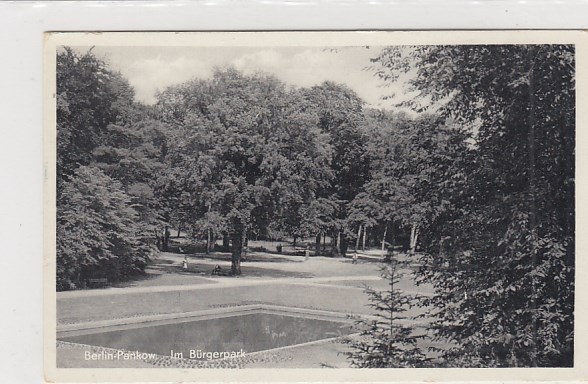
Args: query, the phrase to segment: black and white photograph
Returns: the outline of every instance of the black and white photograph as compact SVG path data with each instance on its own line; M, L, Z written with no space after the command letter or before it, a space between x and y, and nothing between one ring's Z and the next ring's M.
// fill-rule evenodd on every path
M576 216L577 34L569 32L552 39L532 35L454 34L444 43L435 32L414 38L383 32L111 34L55 33L47 51L51 119L45 130L46 157L53 170L45 197L53 212L46 227L46 312L51 363L58 372L104 372L111 368L133 368L149 377L150 371L245 372L250 369L321 369L325 371L388 372L373 368L404 368L386 380L398 380L406 372L429 372L428 368L578 368L576 336Z

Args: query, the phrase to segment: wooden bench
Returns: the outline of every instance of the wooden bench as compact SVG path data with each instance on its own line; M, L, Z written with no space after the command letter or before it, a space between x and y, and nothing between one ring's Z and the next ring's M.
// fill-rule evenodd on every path
M232 276L232 274L230 270L224 270L219 266L218 265L214 267L211 273L211 275L222 276Z
M108 285L108 279L106 278L92 278L88 279L88 286L93 287L104 287Z

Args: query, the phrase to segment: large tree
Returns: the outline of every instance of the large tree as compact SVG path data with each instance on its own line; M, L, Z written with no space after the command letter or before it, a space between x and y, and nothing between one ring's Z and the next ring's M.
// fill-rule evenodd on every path
M452 189L446 211L428 224L428 236L423 240L422 277L436 286L436 295L429 302L439 319L432 325L438 335L456 343L445 354L448 364L463 366L566 366L572 364L573 349L574 257L574 186L575 74L574 46L560 45L537 45L489 46L426 46L386 49L374 60L381 65L380 76L393 81L403 70L415 74L409 85L419 96L409 104L420 112L431 107L469 130L469 148L461 167L449 171L440 189Z
M332 221L333 225L333 237L339 239L335 251L345 256L348 246L348 233L346 224L349 213L349 205L362 190L364 185L369 178L370 162L366 135L362 128L365 123L365 117L363 111L363 100L354 92L344 85L331 82L327 82L302 91L302 97L311 104L312 112L317 116L318 126L327 137L332 148L331 162L333 177L331 182L325 187L318 190L318 196L327 199L336 204L336 210Z
M92 151L105 142L109 135L108 128L111 124L124 122L130 109L129 105L133 102L134 92L125 79L118 73L109 69L108 65L93 54L91 50L81 54L66 46L57 56L56 81L57 129L57 168L58 194L63 181L68 179L79 165L88 165L93 157Z
M66 47L57 54L57 234L57 254L58 288L66 289L84 282L85 278L98 275L114 280L124 279L130 274L142 271L151 254L150 241L150 226L157 221L158 214L154 211L152 181L157 171L163 137L155 122L149 120L144 109L134 103L134 90L120 74L111 70L106 63L94 56L91 50L81 53Z
M247 76L230 69L216 72L212 80L192 82L172 91L180 107L164 99L160 103L163 116L169 116L181 136L170 163L178 175L183 175L184 185L194 206L193 210L215 211L224 218L224 223L232 242L232 273L240 274L240 261L250 230L265 231L272 220L286 222L287 218L294 216L314 198L316 190L326 184L330 176L330 147L311 116L304 113L296 90L290 90L275 78L264 75Z
M165 215L164 208L155 193L161 177L165 172L162 160L167 151L167 140L166 136L167 126L151 118L147 107L135 106L129 114L134 114L133 119L126 123L110 124L107 128L108 136L104 139L102 144L93 150L91 164L99 168L108 176L119 181L125 190L133 199L135 206L140 213L140 220L144 227L145 240L153 239L155 230L160 226Z

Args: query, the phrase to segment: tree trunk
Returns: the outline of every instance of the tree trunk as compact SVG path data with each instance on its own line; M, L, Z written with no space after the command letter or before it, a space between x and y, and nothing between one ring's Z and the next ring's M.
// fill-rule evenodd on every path
M169 248L169 242L170 234L169 227L167 226L165 226L163 243L163 247L165 252L167 252Z
M363 227L362 250L363 251L365 251L366 242L367 232L367 227L365 224Z
M392 236L391 243L391 259L394 259L395 245L395 238L396 234L395 227L395 222L396 221L392 220L391 231L391 238Z
M568 236L572 239L572 243L567 248L566 257L567 265L573 268L575 267L575 255L574 248L575 239L574 235L575 231L575 215L574 204L566 204L564 209L566 220L565 219L566 227L565 225L564 236ZM570 117L568 113L565 116L564 122L566 129L567 135L564 135L565 153L569 155L564 157L565 169L574 170L574 142L575 132L573 127L570 131L570 126L574 127L574 125L569 122L574 119ZM575 195L575 184L572 177L567 179L568 182L566 188L566 195L572 197Z
M323 254L327 253L326 252L326 232L327 231L323 232Z
M386 221L385 226L385 228L384 233L382 238L381 247L381 258L384 259L385 257L385 243L387 232L388 227L388 223Z
M341 232L340 229L337 233L336 241L336 245L335 249L336 249L335 253L336 255L340 255L341 253Z
M207 241L206 254L210 254L212 246L212 232L210 228L207 231Z
M156 228L154 231L155 232L156 244L157 249L160 251L162 250L161 237L160 237L158 232Z
M229 235L227 233L223 233L222 245L225 250L229 248Z
M537 209L536 198L537 186L536 188L535 153L535 139L536 131L535 101L534 54L531 57L531 67L529 73L529 111L528 146L528 161L529 183L529 223L531 239L531 265L534 271L538 263L537 250L536 244L538 240L537 231L537 219L536 215ZM536 299L537 294L536 281L537 277L533 276L531 283L532 297L531 296L530 304L532 319L533 342L532 346L534 356L538 354L538 346L537 315L536 310L537 306ZM535 51L531 47L530 53Z
M241 253L241 260L243 260L245 259L247 255L248 239L248 231L246 227L245 227L242 232L242 236ZM240 275L240 271L239 269L239 273Z
M396 302L392 302L390 306L390 340L394 340L395 335L394 328L394 312L396 309ZM396 263L392 260L393 265L391 269L390 286L390 298L394 298L394 282L396 270ZM389 355L390 353L390 348L389 350ZM391 344L388 345L391 346Z
M293 239L293 248L296 248L297 236L294 236Z
M410 243L410 254L413 255L415 254L417 241L418 239L418 234L419 230L417 225L414 222L411 228Z
M180 224L182 223L178 224L177 234L176 238L179 238L181 233L182 224Z
M231 273L235 275L241 275L241 259L243 248L243 235L242 231L237 230L231 234L232 246L232 257L231 259L232 263L231 268Z
M361 234L363 228L361 224L358 229L354 252L357 253L359 247Z
M321 242L322 232L320 232L316 235L315 242L315 255L319 256Z
M347 249L348 251L349 242L347 236L344 234L346 233L341 233L340 236L340 253L342 257L346 257Z
M439 258L440 260L445 261L445 257L444 246L445 237L441 236L438 242L439 244L439 252L438 250Z

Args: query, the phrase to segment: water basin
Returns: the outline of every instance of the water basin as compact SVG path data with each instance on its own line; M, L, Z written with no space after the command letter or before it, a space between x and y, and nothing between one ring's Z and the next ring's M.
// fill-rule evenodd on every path
M194 358L194 351L211 352L240 352L249 353L288 346L350 334L353 330L349 322L327 320L267 313L253 313L240 315L151 326L143 326L127 329L90 333L72 336L57 337L59 340L82 344L149 353L155 353L159 355ZM198 356L204 358L204 354Z

